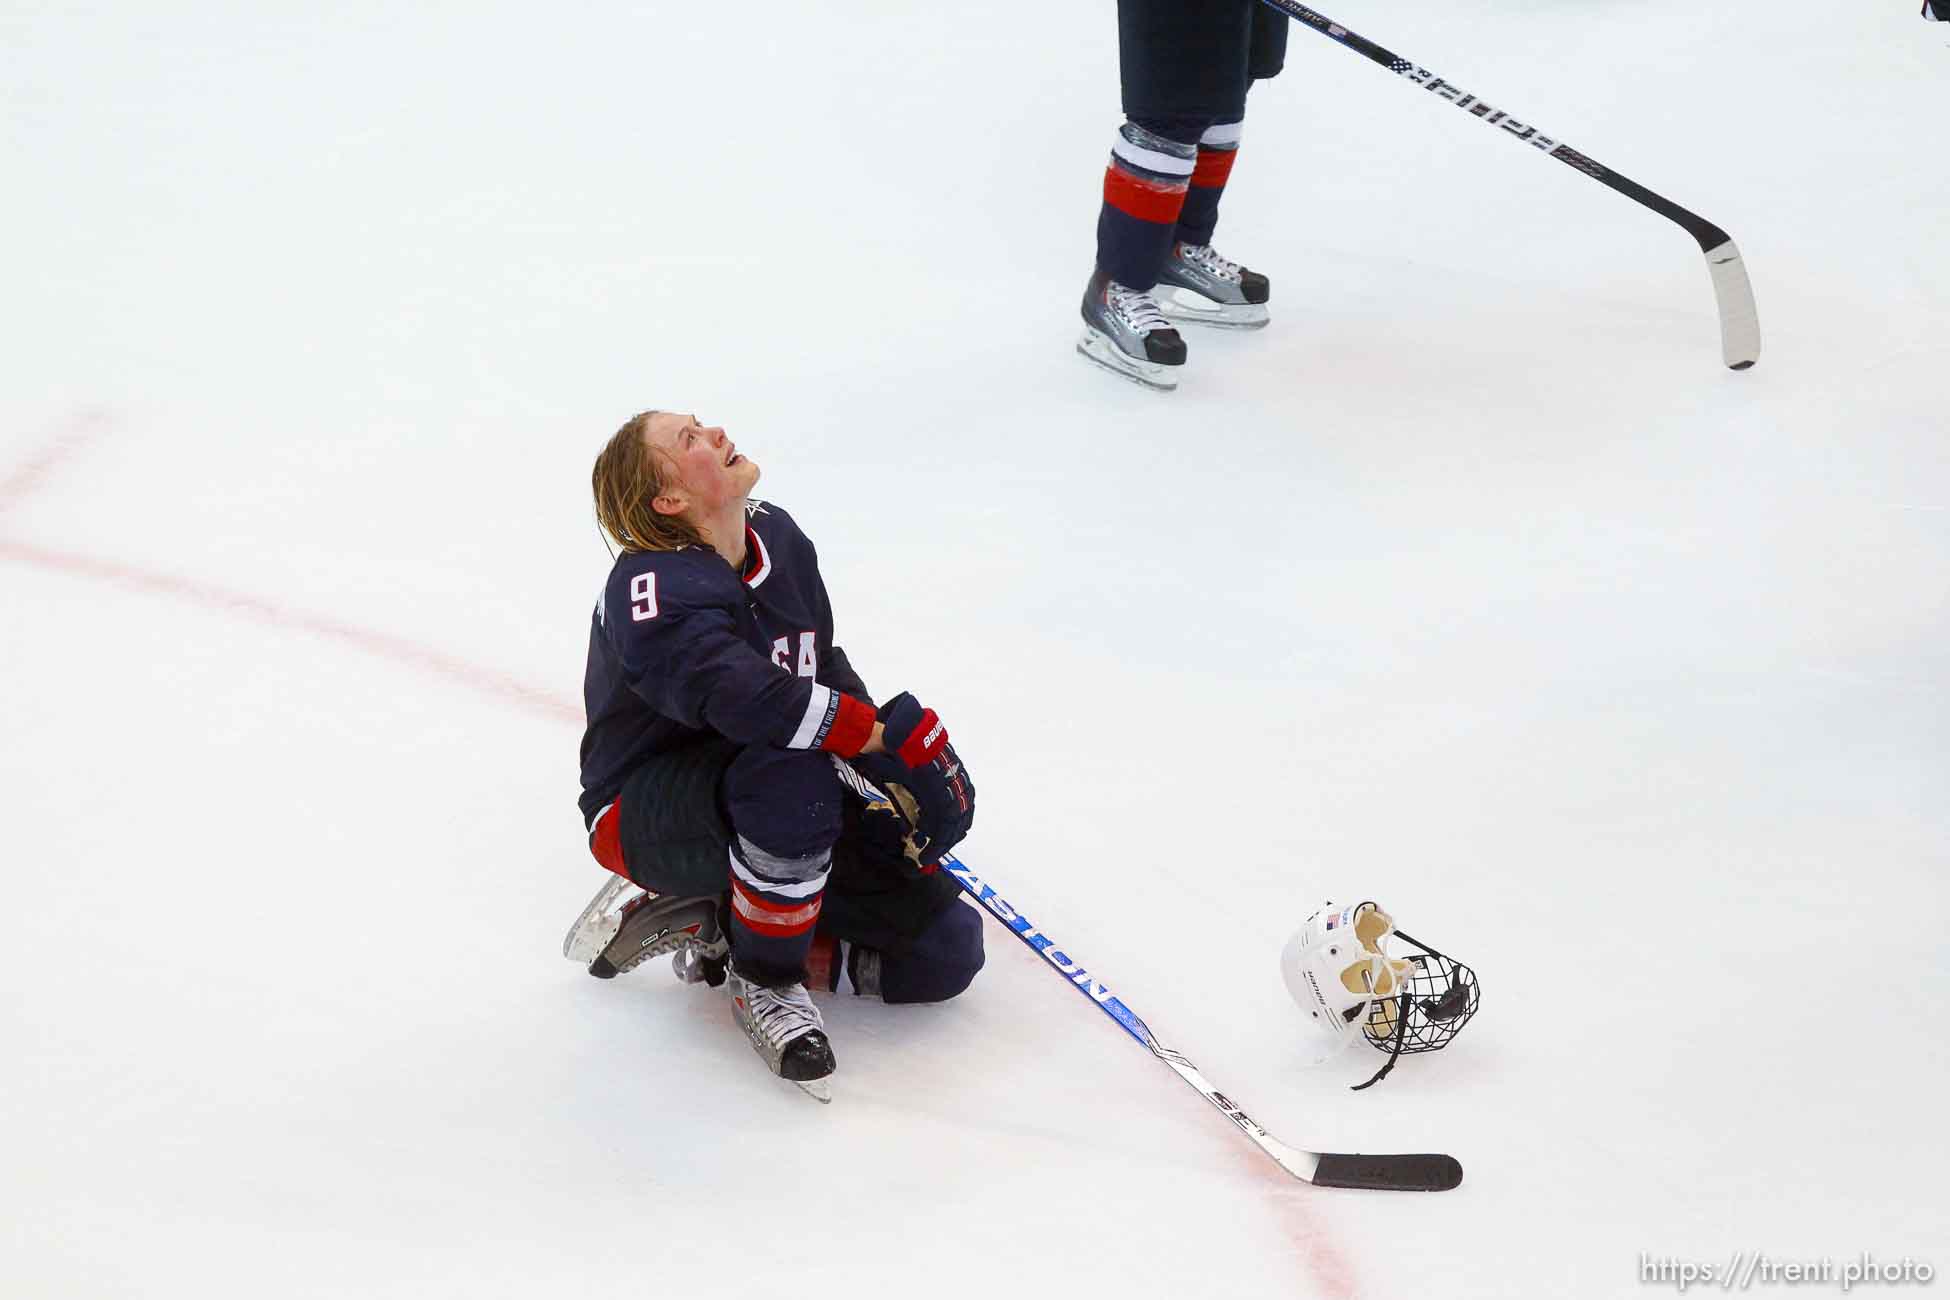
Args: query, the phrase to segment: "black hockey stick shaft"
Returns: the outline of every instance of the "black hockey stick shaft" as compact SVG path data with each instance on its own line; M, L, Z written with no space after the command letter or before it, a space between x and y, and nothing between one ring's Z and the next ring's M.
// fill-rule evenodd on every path
M1751 287L1730 237L1723 229L1577 150L1542 133L1442 78L1295 0L1261 0L1265 4L1427 90L1677 224L1694 238L1708 260L1720 311L1724 359L1730 368L1747 369L1758 358L1759 331Z
M1555 140L1372 41L1293 0L1261 0L1270 7L1289 16L1389 70L1407 78L1461 108L1680 225L1697 240L1703 252L1730 241L1727 233L1712 223L1562 143Z

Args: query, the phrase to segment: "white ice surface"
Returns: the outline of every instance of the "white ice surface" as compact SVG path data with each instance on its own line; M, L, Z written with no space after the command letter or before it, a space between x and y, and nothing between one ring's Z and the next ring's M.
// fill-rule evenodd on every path
M1165 397L1117 382L1070 351L1117 92L1111 5L854 5L26 4L0 6L0 1210L0 1292L10 1297L883 1296L1640 1296L1639 1254L1916 1255L1950 1268L1944 1028L1950 781L1947 37L1910 4L1346 0L1333 16L1730 230L1755 277L1767 350L1748 374L1721 368L1708 274L1679 229L1303 29L1284 76L1257 89L1219 243L1275 280L1272 329L1197 336L1183 388ZM586 615L607 565L586 501L592 452L626 414L656 404L724 421L819 544L846 647L879 691L913 687L942 712L981 783L981 819L964 855L1277 1135L1303 1146L1455 1152L1469 1173L1453 1194L1398 1197L1297 1187L998 928L970 994L940 1008L832 1007L839 1097L823 1108L765 1075L716 996L678 988L660 966L610 985L559 958L560 932L597 884L572 804ZM1353 1095L1373 1056L1308 1073L1274 960L1305 908L1340 891L1370 894L1483 974L1484 1010L1453 1049Z

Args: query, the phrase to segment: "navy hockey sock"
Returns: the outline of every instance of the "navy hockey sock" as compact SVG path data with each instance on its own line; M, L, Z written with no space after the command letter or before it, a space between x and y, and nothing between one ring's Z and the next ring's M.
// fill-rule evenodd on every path
M1105 176L1097 235L1097 265L1115 281L1133 289L1148 290L1153 287L1170 250L1196 164L1196 140L1204 127L1127 122L1118 130Z
M1176 242L1198 245L1210 245L1217 224L1220 201L1237 155L1243 125L1236 121L1215 124L1204 131L1198 141L1196 160L1186 195L1178 217L1175 236Z
M742 750L726 771L722 786L725 809L735 833L729 850L731 899L730 945L733 965L752 981L776 986L800 979L831 867L831 847L840 834L846 794L830 758L822 752L755 745Z
M812 943L831 866L830 850L797 859L773 856L740 836L730 851L731 895L730 951L734 968L751 981L775 987L803 979L808 949Z

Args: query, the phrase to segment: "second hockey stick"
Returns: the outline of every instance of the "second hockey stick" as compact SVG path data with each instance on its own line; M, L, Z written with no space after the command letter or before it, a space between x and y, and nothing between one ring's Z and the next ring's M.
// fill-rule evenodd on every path
M1401 1191L1441 1191L1459 1186L1463 1169L1454 1157L1443 1154L1352 1154L1316 1152L1293 1147L1272 1136L1223 1093L1213 1087L1187 1057L1161 1043L1140 1017L974 872L950 854L942 856L939 866L971 897L1069 983L1216 1108L1289 1175L1316 1186ZM887 796L837 757L833 761L843 780L866 800L888 803Z
M1732 237L1712 223L1485 102L1470 93L1294 0L1261 0L1265 4L1465 110L1492 125L1676 223L1698 242L1707 262L1716 297L1724 363L1733 370L1746 370L1757 362L1761 344L1756 304L1750 280Z

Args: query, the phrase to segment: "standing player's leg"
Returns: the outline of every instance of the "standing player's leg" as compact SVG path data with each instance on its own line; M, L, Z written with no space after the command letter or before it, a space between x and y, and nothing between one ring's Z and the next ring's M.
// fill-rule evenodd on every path
M1259 328L1268 323L1269 280L1264 276L1227 259L1211 247L1221 199L1237 153L1242 123L1237 120L1214 124L1201 134L1193 175L1164 266L1160 270L1156 299L1163 314L1170 320L1233 328Z
M1076 349L1088 359L1150 388L1173 390L1187 357L1184 341L1161 312L1151 293L1171 248L1174 231L1195 164L1200 92L1197 85L1212 67L1213 41L1226 35L1213 21L1216 11L1236 0L1118 0L1119 65L1124 122L1118 129L1105 175L1097 232L1097 258L1080 307L1085 326Z
M1243 128L1242 116L1216 122L1202 132L1198 140L1194 169L1174 233L1174 243L1208 244L1217 226L1220 200L1236 159Z
M1178 292L1171 282L1182 238L1176 233L1189 193L1197 184L1200 143L1215 122L1241 120L1248 83L1258 5L1251 0L1119 0L1119 51L1123 109L1127 120L1114 148L1100 219L1098 264L1082 303L1086 328L1077 348L1088 358L1151 387L1173 389L1185 359L1185 347L1155 290L1164 276L1167 295Z
M1194 169L1198 128L1173 123L1126 121L1117 131L1105 175L1097 231L1096 265L1080 305L1085 327L1077 349L1089 359L1148 386L1167 390L1176 386L1176 372L1187 356L1183 341L1149 296L1173 244L1173 235Z
M1239 76L1221 90L1227 102L1210 101L1219 111L1198 140L1196 161L1168 257L1160 273L1156 299L1167 318L1230 328L1258 328L1268 323L1269 279L1222 256L1212 246L1221 200L1239 151L1246 93L1251 81L1277 75L1283 65L1288 19L1258 4L1249 4L1244 42L1226 53L1235 60Z

